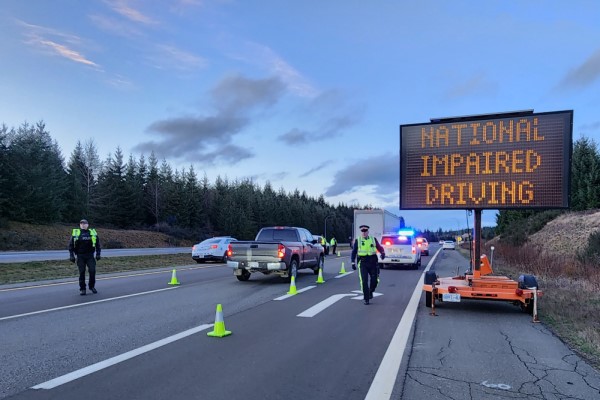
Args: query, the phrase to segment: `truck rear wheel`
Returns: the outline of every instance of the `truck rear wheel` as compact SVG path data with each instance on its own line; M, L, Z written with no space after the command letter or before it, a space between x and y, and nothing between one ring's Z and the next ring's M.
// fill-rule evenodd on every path
M286 278L287 283L288 282L291 282L291 278L292 276L296 276L298 268L298 262L296 258L293 258L290 262L289 266L288 267L288 278Z
M320 268L324 268L324 257L321 255L319 255L319 257L317 261L317 264L313 269L314 276L319 274L319 270Z
M242 274L240 275L236 275L237 279L240 281L248 281L250 277L251 273L247 270L246 269L242 269Z

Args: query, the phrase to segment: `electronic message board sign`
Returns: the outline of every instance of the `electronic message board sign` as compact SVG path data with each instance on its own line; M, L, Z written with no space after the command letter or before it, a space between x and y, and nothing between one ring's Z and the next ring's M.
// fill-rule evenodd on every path
M573 110L543 113L521 112L433 120L429 123L400 125L400 209L510 209L533 208L569 208L570 171L572 148L572 132Z

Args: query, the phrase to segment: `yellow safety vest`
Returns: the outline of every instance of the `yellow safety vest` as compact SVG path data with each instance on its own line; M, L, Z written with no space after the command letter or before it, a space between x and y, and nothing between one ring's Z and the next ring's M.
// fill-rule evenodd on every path
M361 237L358 238L359 241L358 246L358 256L363 256L361 257L375 255L377 250L376 249L375 241L374 238L370 237L365 238Z
M97 235L97 233L95 229L89 229L90 235L92 240L92 244L94 248L96 247ZM74 239L74 246L81 233L80 229L74 228L76 229L73 229L72 235Z
M330 245L333 246L337 243L336 242L335 238L332 238L330 242Z

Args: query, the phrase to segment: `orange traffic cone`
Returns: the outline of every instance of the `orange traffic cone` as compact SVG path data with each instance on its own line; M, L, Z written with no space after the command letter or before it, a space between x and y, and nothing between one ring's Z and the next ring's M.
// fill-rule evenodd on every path
M208 332L206 336L217 337L222 337L227 336L232 334L232 331L226 331L223 316L222 305L218 304L216 308L216 312L214 328L212 332Z

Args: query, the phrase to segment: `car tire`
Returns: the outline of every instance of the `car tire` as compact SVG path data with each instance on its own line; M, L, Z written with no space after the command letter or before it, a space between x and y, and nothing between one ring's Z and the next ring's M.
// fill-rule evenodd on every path
M289 266L288 267L288 276L286 279L287 283L291 282L291 278L295 272L297 275L298 267L298 263L297 259L293 258L290 262Z
M236 278L240 281L248 281L250 277L251 273L247 270L246 269L242 269L242 274L240 275L236 275Z
M314 276L319 274L319 269L322 268L324 269L324 259L323 255L319 255L318 262L317 260L317 264L313 269Z

